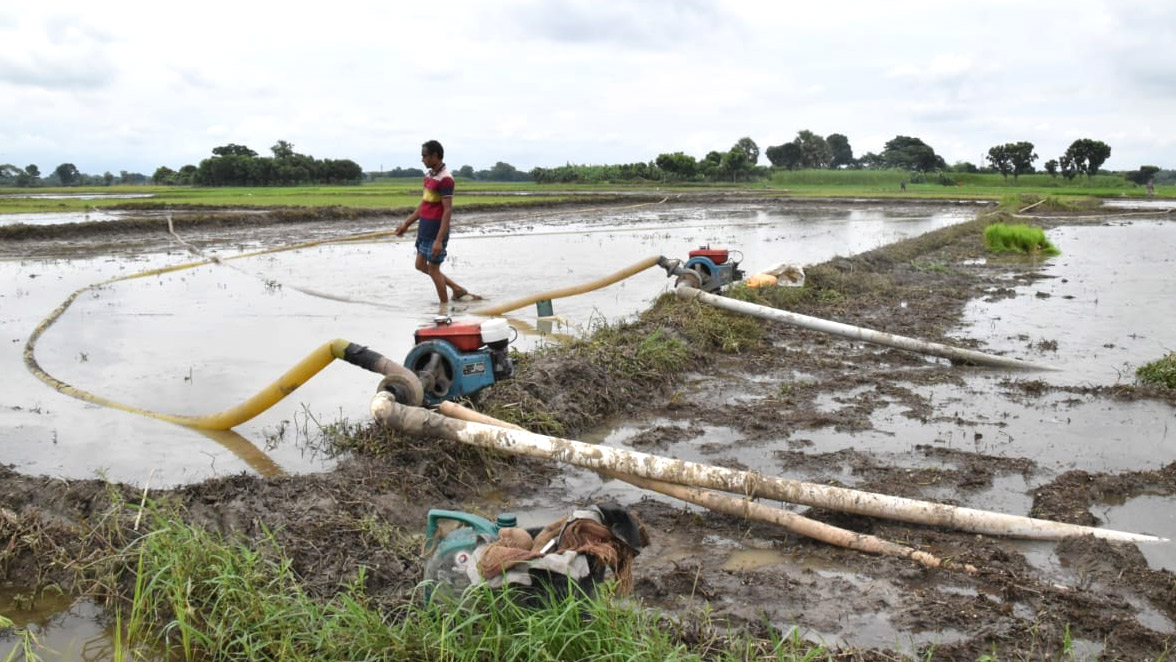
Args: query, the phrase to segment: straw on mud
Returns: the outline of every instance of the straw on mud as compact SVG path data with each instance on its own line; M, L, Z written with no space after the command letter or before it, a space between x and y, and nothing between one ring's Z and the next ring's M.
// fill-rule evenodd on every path
M152 469L144 485L143 492L138 512L134 521L133 530L138 531L139 526L145 507L151 479L156 469Z

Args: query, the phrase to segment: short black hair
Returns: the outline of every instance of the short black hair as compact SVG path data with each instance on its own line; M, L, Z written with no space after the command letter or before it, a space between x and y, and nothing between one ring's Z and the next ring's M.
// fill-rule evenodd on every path
M440 158L444 158L444 149L440 142L436 140L429 140L422 144L422 149L425 154L435 154Z

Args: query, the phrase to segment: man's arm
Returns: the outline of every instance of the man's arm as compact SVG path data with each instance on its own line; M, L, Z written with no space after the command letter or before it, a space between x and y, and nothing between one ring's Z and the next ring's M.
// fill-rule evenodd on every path
M411 226L414 223L420 218L419 207L394 231L397 236L402 236Z

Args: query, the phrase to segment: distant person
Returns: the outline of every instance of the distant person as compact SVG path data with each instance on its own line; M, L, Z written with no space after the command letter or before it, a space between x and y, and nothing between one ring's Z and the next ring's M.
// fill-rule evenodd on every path
M423 180L424 188L422 200L416 210L394 231L397 236L403 236L413 223L419 221L416 243L415 268L430 277L435 285L439 301L446 305L449 300L447 288L452 289L454 300L460 300L470 293L441 272L441 265L446 257L452 214L452 201L455 185L453 178L444 163L444 148L437 140L430 140L422 144L421 159L427 170Z
M1148 196L1154 196L1155 193L1154 180L1149 180L1146 186L1146 191Z
M905 192L906 192L907 188L907 182L905 178L903 178L900 183L900 191Z

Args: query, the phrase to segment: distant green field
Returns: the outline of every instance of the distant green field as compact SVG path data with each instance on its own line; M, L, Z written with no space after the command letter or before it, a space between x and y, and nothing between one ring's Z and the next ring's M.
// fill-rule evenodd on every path
M1018 181L991 174L945 173L945 180L932 173L923 182L904 171L850 170L775 171L770 180L729 184L701 183L680 184L653 182L634 183L537 185L532 183L459 181L455 205L564 201L577 194L616 190L669 194L675 192L735 191L802 197L873 197L1001 199L1015 194L1036 194L1058 198L1093 196L1097 197L1144 196L1145 190L1118 176L1107 175L1070 181L1042 174L1022 176ZM106 187L0 188L0 213L19 213L75 211L123 205L190 205L250 207L291 206L316 207L327 206L402 209L416 205L420 199L420 181L414 178L383 180L376 183L353 186L256 187L219 187L213 188L121 185ZM10 197L31 194L100 194L105 197L93 199L71 198L62 199ZM1176 198L1176 185L1156 188L1157 195ZM900 190L903 179L907 180L906 192ZM134 197L150 194L150 198Z
M361 208L408 208L416 205L421 199L420 183L416 179L358 186L254 187L222 187L210 188L163 186L66 187L22 189L8 188L0 189L0 213L19 213L81 211L98 208L131 205L186 205L250 207L295 206L309 207L342 206ZM533 184L530 188L508 185L484 189L489 195L458 195L455 199L455 206L472 203L487 204L517 203L524 199L528 201L558 201L567 196L558 194L518 196L519 191L536 190ZM92 194L105 196L101 198L10 197L29 194L38 195L77 195ZM473 192L475 187L468 187L464 192ZM149 193L150 198L138 197ZM502 195L492 195L500 190Z
M899 170L799 170L774 172L771 179L771 187L787 189L790 194L800 196L832 196L861 195L891 197L974 198L998 200L1011 194L1036 194L1056 197L1079 196L1112 197L1145 195L1145 189L1117 175L1101 175L1089 178L1080 177L1072 180L1041 174L1023 175L1019 179L1005 178L998 174L944 172L942 179L936 174L928 174L923 178L912 178L912 173ZM1157 196L1176 196L1176 186L1156 188ZM905 193L900 189L903 179L907 182Z

